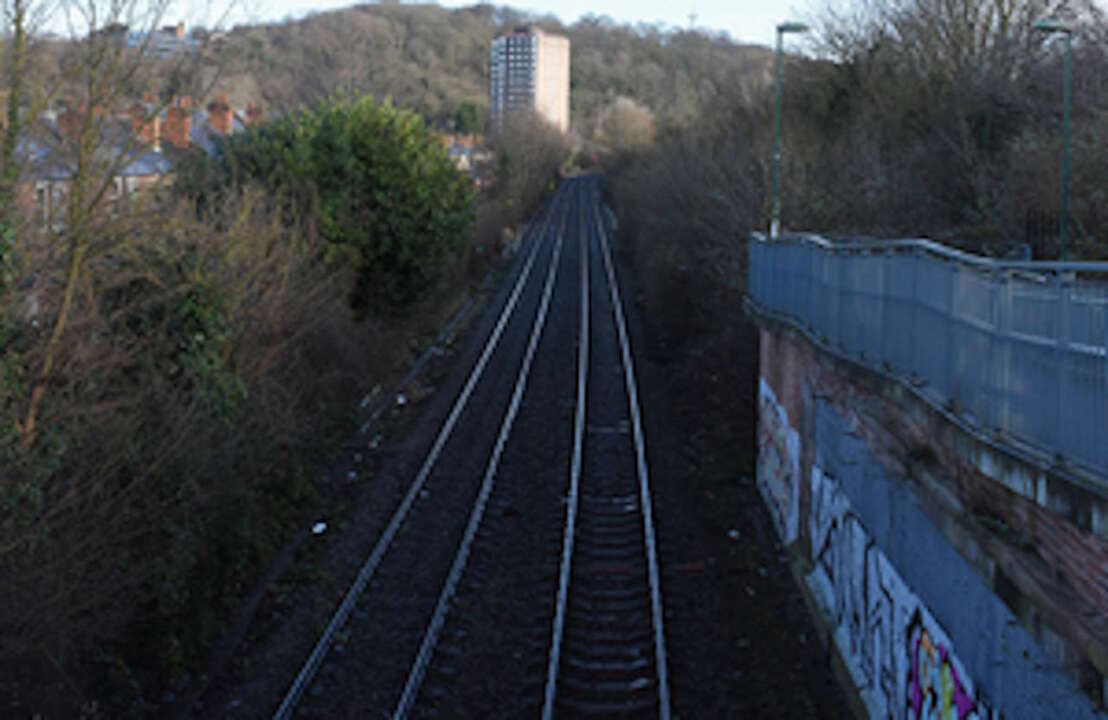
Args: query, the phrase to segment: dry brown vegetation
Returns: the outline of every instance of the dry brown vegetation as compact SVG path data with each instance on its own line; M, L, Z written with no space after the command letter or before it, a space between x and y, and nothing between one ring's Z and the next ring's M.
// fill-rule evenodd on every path
M326 490L319 471L351 429L359 397L403 371L411 346L500 256L502 229L523 221L554 180L567 151L563 137L525 117L515 118L496 139L497 182L481 197L475 211L468 180L455 171L437 137L417 115L363 98L339 99L287 115L226 142L223 155L179 157L174 176L118 203L111 196L113 177L143 149L134 137L120 142L114 120L141 93L152 92L154 114L182 91L201 99L210 87L212 55L201 53L155 61L98 33L77 42L42 43L33 33L19 54L8 44L5 69L9 123L4 133L0 226L0 694L4 708L50 716L156 714L166 710L168 693L187 689L239 603L284 542L307 524ZM30 177L23 142L45 139L70 170L64 227L43 228L18 212L14 189ZM91 3L86 9L101 27L119 19L146 29L160 26L164 5ZM45 135L36 117L63 96L80 112L66 138ZM380 182L388 182L398 218L378 206ZM334 193L334 183L346 183L365 192Z
M47 46L31 37L21 56L8 44L5 69L9 122L4 132L0 300L0 703L10 712L60 716L155 714L169 691L182 688L222 631L234 606L282 542L307 522L320 494L319 468L349 431L361 393L398 372L414 336L468 285L467 273L425 267L430 282L399 313L356 314L351 303L361 264L339 246L351 238L325 236L320 220L350 213L313 197L310 176L304 177L304 211L292 217L280 188L249 179L227 192L213 185L171 192L172 177L117 204L111 199L112 180L143 148L113 135L113 118L147 88L165 89L167 67L179 82L200 83L195 55L168 62L147 62L142 49L125 51L103 34ZM26 221L13 192L32 168L20 146L45 138L36 117L56 97L68 97L79 112L72 132L49 147L69 169L64 227L48 228ZM417 118L396 113L407 151L429 153L420 164L395 152L373 167L400 163L438 169L443 182L464 188L436 139ZM436 264L462 268L473 217L468 190L452 220L451 250L435 257ZM98 24L139 17L157 28L162 6L94 3L85 8ZM386 151L391 135L365 139L372 152Z
M850 17L827 12L819 18L814 57L790 57L785 64L782 185L783 222L786 227L839 234L930 237L988 254L1004 255L1031 243L1037 257L1058 257L1057 231L1060 195L1062 47L1059 41L1032 29L1033 22L1051 13L1051 6L1037 0L935 2L931 0L866 2ZM693 128L661 131L663 140L651 150L618 160L616 201L622 201L622 215L644 226L643 238L657 238L660 252L699 253L689 247L704 246L706 253L724 237L733 239L740 254L746 231L768 227L773 88L767 88L753 101L738 92L714 105ZM1105 257L1103 222L1106 153L1101 139L1108 128L1108 22L1095 4L1071 6L1075 26L1070 256ZM738 211L742 225L712 222L724 205ZM1029 217L1050 217L1045 230L1029 227ZM679 222L685 231L649 228Z
M503 231L517 226L526 221L545 195L555 187L558 172L569 158L570 150L567 140L561 133L537 116L527 113L516 113L506 119L502 127L492 137L494 152L494 183L479 197L475 252L482 253L499 251L504 238Z

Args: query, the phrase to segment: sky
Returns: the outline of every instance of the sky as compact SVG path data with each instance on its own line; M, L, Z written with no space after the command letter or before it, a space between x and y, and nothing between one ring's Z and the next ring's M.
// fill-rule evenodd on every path
M487 0L495 5L504 5L541 14L554 14L568 25L587 14L604 15L622 23L660 23L669 27L688 27L692 24L701 31L723 31L739 42L771 46L774 41L774 28L780 21L812 18L822 7L847 7L853 0L513 0ZM227 27L241 23L276 22L289 17L298 18L312 12L348 7L367 0L170 0L169 10L163 16L165 24L183 20L188 26ZM64 21L56 12L45 29L67 34ZM475 0L440 0L439 4L453 8L475 4ZM1102 7L1108 9L1108 0L1094 0ZM134 22L134 26L146 26L144 22Z
M689 27L691 16L695 18L695 26L701 30L724 31L740 42L770 45L774 42L774 29L777 22L801 16L813 4L809 1L777 0L545 0L523 0L504 2L492 0L492 4L545 14L554 14L567 24L586 14L606 15L619 22L660 22L669 26ZM349 6L356 3L350 0L243 0L242 9L236 11L233 22L254 21L276 21L288 16L299 17L309 12ZM460 7L475 4L471 1L447 1L438 3L446 7Z

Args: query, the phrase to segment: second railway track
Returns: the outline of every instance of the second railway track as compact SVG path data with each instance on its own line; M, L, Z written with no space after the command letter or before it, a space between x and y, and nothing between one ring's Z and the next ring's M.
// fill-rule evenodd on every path
M600 206L598 179L586 178L565 182L553 200L494 333L416 479L342 605L276 716L288 717L306 693L297 715L367 717L670 717L661 592L645 444L628 335ZM327 648L337 641L342 654L324 664Z

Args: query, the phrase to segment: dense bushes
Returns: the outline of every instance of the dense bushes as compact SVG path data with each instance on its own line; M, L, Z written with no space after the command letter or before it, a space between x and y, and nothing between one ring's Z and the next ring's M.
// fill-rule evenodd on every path
M349 429L356 400L369 384L386 379L406 351L415 318L445 296L468 244L474 213L468 179L454 171L437 139L410 113L363 101L335 101L257 128L227 144L218 163L198 157L181 169L178 188L147 191L114 216L101 212L102 197L73 208L61 234L19 227L12 283L0 289L0 675L15 682L4 690L55 678L61 687L107 702L112 714L143 707L152 691L182 684L223 630L225 620L273 553L318 504L318 465ZM73 187L94 187L102 178L77 175Z
M143 691L182 674L219 633L222 619L252 575L304 513L315 490L307 480L321 434L341 407L327 402L348 399L373 367L366 331L353 324L339 289L350 282L313 259L313 248L291 236L250 198L225 211L237 222L217 232L183 212L170 211L167 222L137 221L121 236L101 236L94 258L77 278L69 322L58 330L58 310L68 283L65 257L28 263L19 277L41 309L34 317L24 314L26 296L12 291L3 296L3 383L0 387L0 463L5 467L0 506L0 661L12 679L36 675L49 658L83 684L100 680L97 669L124 668ZM40 397L35 434L23 434L30 401ZM321 376L311 356L332 357L332 372ZM38 255L34 240L22 237L21 249ZM39 380L48 358L54 366L45 383ZM134 684L111 682L116 694Z
M456 170L441 145L416 114L363 98L356 100L337 99L278 119L230 139L224 146L219 162L222 172L207 173L236 188L257 182L285 202L285 215L318 231L330 253L356 259L356 281L350 303L358 313L396 313L410 306L443 277L448 261L460 251L473 231L473 202L470 178Z

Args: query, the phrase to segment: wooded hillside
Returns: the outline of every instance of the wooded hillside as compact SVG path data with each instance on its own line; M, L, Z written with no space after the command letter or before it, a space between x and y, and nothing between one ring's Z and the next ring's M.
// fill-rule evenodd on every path
M476 106L484 118L488 104L488 67L490 44L497 32L527 22L570 36L571 43L572 126L585 137L593 136L600 111L622 95L650 108L662 123L688 124L706 105L724 93L747 92L771 80L772 54L768 48L736 44L725 37L686 31L666 31L656 26L617 24L606 18L587 17L568 27L551 17L532 16L507 8L482 5L452 10L433 5L382 4L366 5L314 15L300 21L234 28L220 59L225 62L220 83L235 96L257 95L275 110L290 109L340 91L365 92L415 110L435 124L445 127L468 102Z

